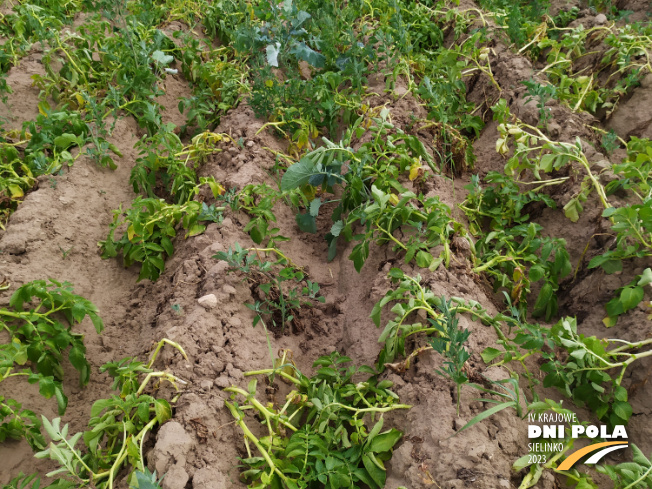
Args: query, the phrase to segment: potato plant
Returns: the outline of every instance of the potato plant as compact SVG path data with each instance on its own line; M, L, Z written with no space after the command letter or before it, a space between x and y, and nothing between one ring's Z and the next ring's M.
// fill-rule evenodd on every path
M123 212L121 208L114 211L113 220L106 240L99 242L103 258L111 258L122 254L124 267L128 267L136 263L141 264L138 280L147 279L155 281L165 269L165 258L173 255L174 247L172 240L177 234L177 227L180 226L186 231L185 238L203 233L206 227L201 221L221 222L223 207L208 206L197 201L190 201L184 204L166 204L163 199L137 197L133 202L131 208ZM116 239L115 232L126 225L126 229L120 238Z
M305 376L291 363L282 358L279 367L267 370L246 373L245 375L278 375L294 387L282 406L261 403L257 398L257 380L252 380L246 389L234 386L225 389L232 397L225 403L243 434L248 457L242 459L244 469L240 479L251 487L329 487L354 488L362 484L375 489L384 487L386 478L385 464L391 457L393 449L403 434L395 428L383 429L385 422L384 413L411 407L400 403L397 395L390 390L392 382L379 380L374 369L364 366L358 368L349 365L352 359L336 353L321 357L312 365L317 371L312 377ZM257 436L248 425L246 410L254 410L265 423L266 436ZM365 374L366 380L353 382L355 374Z
M65 412L68 400L62 389L64 374L62 363L65 355L79 374L80 387L87 385L90 379L90 365L86 357L86 349L83 342L83 335L72 331L74 325L81 323L87 315L92 322L97 333L101 333L104 327L96 306L86 299L73 293L72 284L65 282L38 280L26 284L18 288L11 297L9 303L10 309L0 308L0 328L10 336L10 342L0 346L0 353L2 360L0 371L0 381L10 377L26 376L29 383L39 385L39 392L46 398L56 397L60 415ZM19 407L14 405L7 413Z
M417 179L418 171L424 163L437 172L433 158L419 139L405 133L387 121L388 113L382 111L379 117L368 122L374 124L370 129L372 140L364 143L355 151L347 145L362 137L366 132L364 119L360 118L348 132L344 140L338 144L325 140L326 146L316 149L288 168L281 181L281 190L287 191L299 188L314 195L314 187L321 187L322 193L332 194L336 185L343 187L342 197L328 200L313 196L306 213L296 214L297 223L303 231L316 232L316 220L322 206L330 202L339 203L330 217L334 223L326 237L329 244L328 260L335 258L339 236L362 242L353 249L349 258L353 260L356 270L360 271L368 256L371 243L389 243L398 251L404 252L407 263L415 259L420 267L436 269L442 262L450 262L450 241L456 233L465 234L464 226L451 219L450 209L436 198L427 199L407 191L399 181L401 174L412 180ZM433 257L428 250L442 244L444 250L439 257ZM403 242L393 235L400 227L408 236ZM365 226L365 234L356 234L358 225ZM341 171L346 164L347 171Z
M144 393L153 379L170 382L177 390L179 383L186 383L169 372L152 370L152 366L161 348L166 344L175 348L187 359L186 355L181 346L167 339L163 339L158 344L149 362L145 364L132 357L106 364L100 369L107 372L114 379L113 388L119 391L119 395L97 400L91 408L88 426L89 430L69 435L69 425L61 423L61 418L56 418L51 421L42 416L43 428L51 442L35 455L37 459L51 459L60 467L46 474L50 481L44 481L46 485L41 485L41 479L35 474L26 476L20 475L11 481L9 487L25 487L51 489L92 487L111 489L117 486L118 475L124 467L128 468L128 479L130 487L159 489L156 473L150 473L146 466L143 454L146 435L172 417L172 409L169 401ZM77 447L83 441L84 448Z
M139 265L138 279L157 280L182 239L202 234L208 222L219 223L229 207L257 247L217 253L251 287L254 325L264 325L272 368L250 373L289 382L294 389L280 405L259 400L257 384L226 389L232 397L226 406L244 437L241 480L253 488L384 487L389 459L402 434L386 427L384 413L404 408L381 375L387 369L402 376L420 354L437 354L444 363L435 371L457 386L458 414L461 388L476 388L489 408L465 424L462 432L500 411L566 413L559 403L540 398L540 386L553 387L606 424L626 424L632 414L625 378L632 364L649 356L649 339L626 341L618 337L617 318L637 314L652 282L648 265L622 280L604 307L611 338L588 336L574 317L559 318L561 293L586 275L628 271L623 262L652 256L651 141L594 128L611 160L625 147L625 160L598 169L587 155L588 129L574 128L583 139L555 140L552 114L586 111L604 122L649 74L652 31L648 22L630 23L615 1L597 0L551 14L549 1L480 0L475 6L442 1L193 0L189 1L36 0L13 2L0 15L0 100L11 105L12 75L28 54L38 53L41 69L30 78L38 94L38 115L18 129L6 130L0 118L0 227L44 174L59 174L87 160L114 170L120 156L112 132L122 117L132 117L139 126L136 161L129 179L137 198L114 211L107 238L99 243L103 258L122 256L125 266ZM143 459L146 436L172 415L170 402L150 395L152 379L180 381L130 357L104 365L118 394L93 404L88 431L70 436L61 419L47 420L12 398L0 396L0 441L24 437L33 448L62 466L45 481L35 474L13 478L7 488L158 487L159 475L148 472ZM317 359L313 377L304 376L285 354L276 359L269 333L302 333L305 309L324 301L319 286L278 248L289 239L282 205L289 206L301 232L326 234L327 261L347 244L353 267L360 272L375 249L389 255L391 288L371 311L372 322L382 328L376 367L347 367L351 360L336 353ZM72 330L87 315L101 331L97 310L63 283L38 281L22 287L0 311L0 325L11 340L0 348L0 380L23 375L66 409L61 362L68 358L85 384L91 371L81 336ZM261 148L277 158L269 176L261 173L242 188L226 189L199 167L228 144L250 147L251 127L242 130L226 114L245 102L261 120L255 131L284 140ZM596 235L610 236L599 250L589 242L575 265L563 236L553 236L537 222L540 210L557 217L556 200L573 227L587 207L599 201ZM480 354L485 363L506 368L511 378L491 383L468 366L470 330L460 328L460 312L493 327L497 340ZM489 284L500 312L492 317L479 302L436 296L426 285L454 273L466 273L480 286ZM634 462L600 467L618 487L631 488L649 480L650 461L634 448ZM548 452L546 463L514 462L521 488L536 487L545 470L555 470L575 442L565 437L561 453ZM492 114L497 122L496 158L505 157L505 170L486 172L487 154L476 170L474 150ZM527 125L509 112L516 99L535 102L539 125ZM189 88L174 104L184 117L177 128L166 111L174 82ZM533 74L504 73L518 57L530 58ZM589 476L574 470L563 473L579 489L595 487Z

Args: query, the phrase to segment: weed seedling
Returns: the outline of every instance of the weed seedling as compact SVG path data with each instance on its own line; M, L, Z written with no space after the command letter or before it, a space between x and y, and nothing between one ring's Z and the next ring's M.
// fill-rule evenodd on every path
M315 301L323 303L326 298L317 295L319 291L319 285L306 279L304 272L296 266L281 252L274 248L258 249L260 248L242 249L237 242L233 249L229 248L228 252L219 252L212 257L226 261L229 265L231 271L237 271L246 274L246 279L252 288L252 292L260 297L253 302L245 305L256 314L253 321L254 328L259 322L263 327L266 334L270 358L273 364L274 356L269 336L268 325L274 328L282 334L287 326L295 325L299 327L298 318L294 317L303 306L313 306ZM275 262L263 261L260 254L272 252L279 258ZM254 293L256 288L260 294Z
M614 151L620 147L619 138L617 134L611 129L602 136L601 143L602 147L608 155L611 155Z
M62 254L63 259L65 260L68 256L74 249L74 246L73 246L67 250L64 250L60 245L59 248Z
M549 84L541 84L533 80L521 82L527 87L528 96L524 99L526 103L536 98L539 111L539 127L548 128L548 122L552 117L552 113L550 108L546 107L546 102L547 102L556 96L557 90L556 86Z
M323 303L326 298L317 295L319 291L319 285L306 279L305 273L293 264L279 251L275 249L242 249L236 242L234 249L230 249L226 252L218 252L214 258L226 261L231 266L231 270L237 270L247 274L249 279L262 293L263 299L256 300L254 304L246 305L258 314L254 317L254 326L265 318L269 318L273 327L280 329L281 334L285 331L285 327L294 323L295 318L294 314L303 306L312 306L311 299ZM278 260L274 262L261 261L261 253L272 252L278 256Z
M442 296L440 304L441 315L437 318L429 318L430 322L441 336L430 339L430 343L434 350L443 355L446 360L443 368L436 369L436 373L444 377L447 377L456 383L457 395L457 414L459 417L461 386L469 381L465 371L465 363L470 358L470 354L463 346L470 334L469 329L461 330L458 325L459 320L451 309L451 301L447 301Z

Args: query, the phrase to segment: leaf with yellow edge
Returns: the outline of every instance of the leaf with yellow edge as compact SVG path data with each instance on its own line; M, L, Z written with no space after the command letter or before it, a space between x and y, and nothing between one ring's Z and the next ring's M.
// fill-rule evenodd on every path
M195 236L201 234L205 231L206 227L206 226L198 224L195 224L189 229L187 235L186 233L186 238Z
M517 267L514 271L513 274L513 281L517 283L518 282L520 282L523 276L522 271L521 269Z
M606 316L602 321L605 326L605 327L610 328L616 325L618 319L617 315L616 317L612 317Z
M44 101L40 101L37 106L40 114L47 117L47 114L50 109L50 106L48 102Z
M306 184L300 188L303 195L307 198L308 201L313 201L316 196L317 192L315 187L309 184Z
M200 177L200 184L207 184L211 190L212 193L215 199L220 195L221 195L225 192L225 188L214 179L216 178L212 177Z
M9 185L8 188L11 194L11 198L13 199L17 199L23 197L24 193L22 189L17 185Z
M415 161L410 168L409 175L409 180L412 181L419 177L420 172L421 168L421 165L419 161Z

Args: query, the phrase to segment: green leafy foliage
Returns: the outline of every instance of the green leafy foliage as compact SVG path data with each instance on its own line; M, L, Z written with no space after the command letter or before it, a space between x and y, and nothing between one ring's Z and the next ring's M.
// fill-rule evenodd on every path
M90 365L85 356L86 349L83 342L83 335L72 332L72 327L81 322L88 316L99 334L103 329L103 323L98 314L97 308L89 301L73 293L71 284L40 280L28 283L18 288L10 298L9 308L0 308L0 329L8 334L9 343L0 344L0 383L10 377L26 376L29 383L38 383L40 394L47 398L56 397L59 414L64 414L69 398L64 394L62 384L64 372L62 363L66 354L69 361L80 374L80 386L86 386L90 377ZM0 442L10 439L25 439L34 450L43 450L47 444L41 432L42 422L38 415L13 399L0 396ZM19 476L10 483L18 487L31 482L33 478L23 479Z
M476 243L476 254L479 264L473 270L477 273L484 272L492 278L495 292L502 288L508 289L510 299L524 314L532 284L544 280L532 311L533 317L544 317L548 320L557 314L557 299L556 294L561 280L571 272L570 259L564 239L541 237L541 226L534 223L527 225L523 224L504 230L491 231Z
M633 456L632 462L624 462L614 466L606 465L601 465L597 466L597 471L602 473L608 475L615 484L613 489L624 489L628 487L635 488L642 488L652 486L652 463L635 444L631 443L630 446L632 450Z
M289 240L290 239L279 234L280 228L274 227L273 223L276 223L276 217L273 211L274 205L284 198L284 194L263 183L261 184L251 184L246 186L234 197L232 207L243 211L250 216L250 221L244 226L244 231L249 233L251 238L254 243L268 247L274 247L278 243Z
M237 242L233 249L229 248L228 252L219 252L212 257L226 261L229 265L229 271L238 271L245 274L250 286L258 290L260 299L245 305L257 314L252 322L255 327L260 321L267 330L266 324L279 330L282 334L287 326L294 325L294 329L303 329L297 316L302 306L312 306L314 301L325 303L325 298L319 295L319 284L308 280L305 273L290 262L282 253L274 249L242 249ZM279 257L275 262L261 260L260 252L273 252Z
M22 405L13 399L8 399L0 395L0 442L10 439L18 440L24 438L34 450L39 450L45 448L45 440L41 432L41 421L37 415L32 411L26 409L22 409Z
M185 77L193 83L193 96L181 100L178 106L179 112L186 113L187 123L182 127L182 131L194 128L200 131L214 130L219 123L222 115L232 108L236 107L247 88L245 80L246 68L239 64L232 49L223 47L210 51L201 49L198 39L187 39L185 43L185 47L181 60L182 65L181 69Z
M533 80L521 82L527 87L527 96L524 98L526 103L532 100L536 100L539 113L539 125L547 129L548 123L552 116L551 109L545 105L549 100L555 97L557 89L555 85L538 83Z
M380 245L390 243L395 251L405 252L405 260L408 264L414 259L419 267L435 270L443 262L447 267L450 262L450 242L455 233L465 233L463 226L452 218L450 209L436 197L426 198L410 192L399 194L387 194L372 185L371 191L373 199L367 206L354 209L345 219L335 222L341 224L340 235L351 241L362 241L353 248L349 258L353 261L355 268L359 272L369 254L371 242ZM433 256L430 250L442 244L442 251L438 257ZM363 224L365 233L356 233L357 224ZM394 235L399 228L404 234L404 238L398 239ZM320 203L319 199L314 199L313 203Z
M546 66L541 72L546 74L554 89L553 96L571 107L574 111L586 110L596 114L603 110L608 116L614 111L620 99L637 86L645 73L650 71L649 55L644 52L650 48L650 27L646 24L613 24L588 28L582 25L571 28L564 26L577 11L571 11L561 14L547 23L532 27L523 26L523 30L530 33L525 39L531 39L520 51L528 49L531 57L543 61L544 54ZM600 55L600 61L589 68L577 70L575 63L584 56L594 53ZM594 50L595 44L602 41L607 49ZM640 53L641 57L631 55L635 52Z
M336 185L343 187L343 195L338 199L330 200L314 197L310 201L309 212L296 217L300 228L314 232L319 211L327 202L339 202L331 217L334 223L326 237L329 244L328 260L335 258L339 236L360 241L350 256L359 272L369 254L370 243L382 244L392 242L395 248L405 252L407 263L416 258L419 266L435 269L443 260L447 263L450 258L448 249L449 241L455 233L464 233L463 227L451 218L450 209L436 198L426 198L407 191L397 180L402 173L412 174L425 161L434 170L433 160L420 140L396 128L387 121L388 112L384 112L372 120L376 125L371 127L372 140L364 143L355 151L347 145L360 138L366 133L362 117L348 130L343 142L337 144L325 139L326 146L316 149L288 168L281 181L281 190L305 189L304 193L314 194L314 187L321 187L322 195L333 193ZM404 225L412 229L406 242L399 241L393 234ZM445 246L441 257L433 258L428 251L439 243ZM355 235L356 223L364 224L366 231L364 235Z
M150 381L155 378L168 381L176 388L180 380L168 372L155 372L151 367L161 347L166 343L176 347L185 358L185 351L178 345L164 338L158 345L149 363L145 365L130 358L103 367L115 380L114 386L123 386L120 395L96 401L92 406L87 431L69 435L69 425L61 423L61 417L50 420L42 416L42 426L50 441L34 456L39 459L50 459L60 467L46 474L51 481L43 489L82 488L92 486L101 489L114 488L114 481L123 468L128 467L128 482L130 487L159 489L156 474L151 474L144 464L143 449L146 434L172 417L172 410L169 402L144 393ZM36 474L26 477L21 474L11 482L9 487L39 489L43 486ZM146 374L143 380L139 380L138 375ZM83 443L84 448L78 447Z
M459 329L456 314L460 312L471 312L474 316L487 314L475 303L467 306L462 299L454 298L448 301L443 297L438 297L429 289L421 284L421 276L411 277L398 268L392 268L388 274L395 286L387 292L383 298L375 304L370 316L376 326L381 327L381 312L387 305L392 304L391 310L392 318L386 323L378 341L384 344L377 361L377 369L382 372L387 366L397 371L401 371L408 367L410 359L425 350L419 347L412 352L406 352L406 340L413 335L427 335L432 348L444 355L446 359L445 366L439 373L452 379L459 386L465 382L464 365L469 356L463 345L468 338L469 331ZM424 314L426 321L411 322L415 313ZM407 356L407 360L402 364L392 364L399 356Z
M211 221L220 222L222 217L220 212L225 208L209 207L197 201L189 201L184 204L167 204L161 199L136 197L130 208L123 213L122 208L113 211L113 221L106 239L99 243L103 258L112 258L121 253L124 265L128 267L135 263L141 263L139 279L156 280L165 269L165 258L174 254L174 246L172 240L177 234L178 224L186 231L185 238L203 233L206 227L201 222ZM127 227L120 239L116 239L115 231Z
M248 456L241 460L244 469L240 478L251 487L281 487L285 488L322 487L354 488L362 484L377 489L384 487L386 478L385 462L391 458L393 448L402 436L401 432L393 428L384 431L384 413L410 407L399 403L398 397L390 389L392 382L378 380L372 368L347 366L351 359L335 353L320 358L312 365L316 370L314 377L306 377L291 363L283 364L276 369L249 373L266 374L278 373L294 386L283 406L264 405L256 399L257 382L252 379L247 390L234 386L226 389L231 395L231 400L225 403L246 437ZM265 419L268 432L265 436L257 437L246 424L245 409L252 409ZM354 382L352 377L357 374L366 374L367 380ZM253 453L251 442L258 453Z
M627 423L632 414L627 391L621 384L627 369L634 362L651 355L652 351L640 350L652 342L648 340L628 343L618 339L611 340L588 337L577 332L577 322L575 318L565 317L550 328L538 325L518 325L514 338L503 337L501 341L505 348L502 352L492 347L485 349L482 355L485 362L490 362L502 356L503 360L498 365L515 360L523 364L523 360L532 355L539 355L543 361L540 370L545 373L543 387L556 387L580 406L585 406L592 410L601 421L611 426ZM557 354L556 349L564 351L563 355ZM536 379L528 373L528 376L531 382Z
M40 393L47 398L56 397L60 414L64 414L67 404L67 399L60 384L65 374L62 364L64 353L73 366L80 373L80 385L85 386L90 380L90 365L85 356L86 351L82 334L72 332L73 325L80 323L87 315L91 320L99 334L104 326L97 309L91 302L73 293L71 284L64 282L38 280L26 284L17 289L12 296L9 303L10 309L0 308L0 327L10 335L10 343L0 345L0 365L1 379L16 375L26 375L30 383L38 383Z
M530 219L530 215L527 210L533 208L535 202L541 202L551 209L557 208L554 202L547 194L530 190L522 191L513 179L503 174L491 170L484 178L485 182L491 184L483 188L480 184L478 177L474 175L471 179L471 183L464 187L469 191L465 200L460 206L469 219L471 232L476 236L482 234L488 220L488 228L492 230L506 229L514 225L526 224Z
M458 325L459 320L451 309L451 302L442 297L439 303L439 308L441 311L441 316L436 319L429 318L430 322L440 336L429 340L433 350L443 355L446 359L442 368L435 370L438 374L451 379L457 385L457 411L459 417L460 394L461 386L469 381L465 369L466 361L470 358L470 354L463 346L470 335L469 329L461 330Z
M36 181L33 173L29 166L21 158L18 149L11 143L4 138L0 143L0 225L4 228L4 223L8 218L11 212L15 210L27 191L33 187Z
M619 316L636 307L643 300L644 294L644 287L652 283L652 268L646 268L641 275L637 275L630 283L618 289L614 292L614 297L604 306L607 313L607 317L603 319L603 323L608 327L614 326L617 322Z
M634 203L618 207L608 207L603 212L603 217L609 218L612 224L611 230L616 234L616 242L615 247L593 258L589 264L589 268L602 267L608 274L622 270L622 261L631 258L651 256L652 252L652 143L645 139L632 138L627 146L628 156L621 164L613 165L613 172L618 178L610 182L605 188L606 196L618 192L623 192L633 197Z
M618 137L616 133L611 129L606 133L604 134L601 140L601 144L602 148L606 151L606 154L611 155L616 149L620 147L618 141Z
M529 170L539 184L538 189L549 186L558 185L568 180L569 176L544 180L541 173L548 173L579 164L585 173L579 192L573 195L564 207L564 213L572 222L576 222L583 210L582 203L586 201L591 192L595 191L605 209L611 207L604 188L596 177L591 171L591 166L584 153L581 140L577 137L574 143L553 141L537 128L525 124L518 120L514 123L508 122L511 117L509 110L504 103L499 102L493 106L494 117L501 122L498 127L500 136L496 143L496 151L503 155L508 155L510 151L509 143L513 141L515 146L512 156L508 158L504 171L505 175L513 177L520 183L521 176Z

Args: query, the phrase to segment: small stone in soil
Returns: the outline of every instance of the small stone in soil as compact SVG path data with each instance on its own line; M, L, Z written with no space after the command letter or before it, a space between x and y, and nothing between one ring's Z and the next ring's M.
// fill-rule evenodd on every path
M218 302L217 297L213 294L208 294L198 299L198 303L203 307L206 309L211 309L217 306Z

